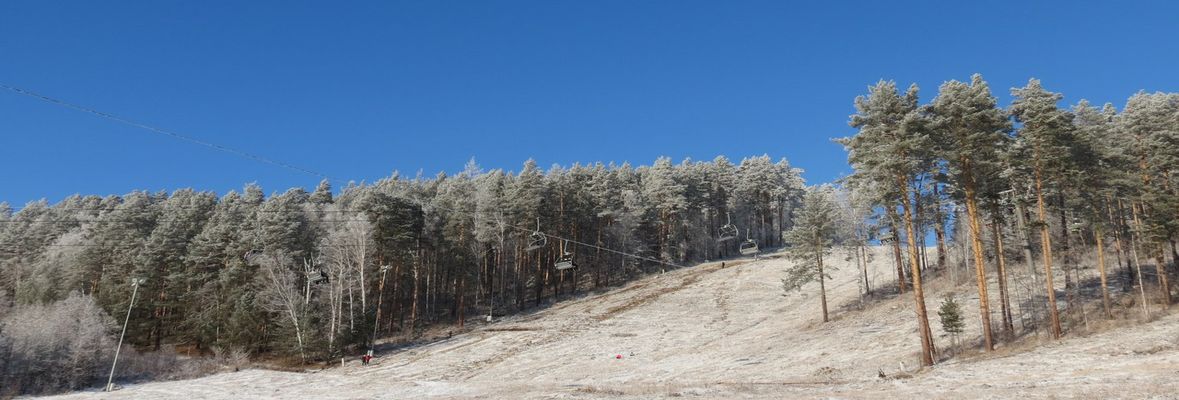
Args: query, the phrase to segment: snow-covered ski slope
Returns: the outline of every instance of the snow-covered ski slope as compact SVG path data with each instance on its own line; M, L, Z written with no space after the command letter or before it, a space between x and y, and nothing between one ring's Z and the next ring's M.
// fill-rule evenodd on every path
M68 398L165 399L246 399L250 398L339 399L484 398L488 399L697 398L948 398L1172 398L1179 395L1179 319L1172 316L1150 323L1086 337L1074 337L1026 351L1001 351L998 355L970 361L950 360L909 377L901 369L914 369L918 347L911 295L882 300L857 311L857 270L848 262L834 256L827 262L839 266L828 285L833 322L821 323L817 284L810 284L802 291L784 295L780 281L788 262L779 257L745 262L711 263L648 277L607 293L561 303L540 312L505 319L444 341L379 356L369 367L350 360L347 366L306 373L247 370L190 380L131 385L113 393L87 392L71 394ZM869 271L874 285L891 285L893 270L886 253L881 252ZM935 319L942 288L932 281L927 301L939 347L950 345ZM962 301L967 319L966 335L978 334L976 303Z

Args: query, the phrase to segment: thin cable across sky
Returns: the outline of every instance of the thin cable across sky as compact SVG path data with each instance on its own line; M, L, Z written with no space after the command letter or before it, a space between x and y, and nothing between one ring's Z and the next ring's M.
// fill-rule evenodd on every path
M79 105L18 87L0 83L1 88L49 103L84 112L126 125L142 129L178 140L206 147L247 159L281 167L292 171L325 179L334 179L326 174L284 162L275 160L249 152L206 141L165 129L142 123L91 108ZM595 245L547 233L542 233L547 237L640 260L648 261L679 268L684 266L657 259ZM427 206L458 214L476 215L481 211L462 211L432 204ZM507 227L526 232L534 232L535 229L512 225L507 225ZM75 221L61 220L41 221L41 222L58 223L71 223ZM423 208L428 207L416 199L405 198ZM77 223L88 222L95 222L78 220ZM328 222L348 222L346 221L324 221ZM14 220L1 222L19 222ZM299 212L302 210L292 210L292 212ZM274 212L279 210L270 210Z
M173 131L134 121L108 113L61 100L28 90L1 83L0 87L16 93L50 103L95 115L99 117L142 129L179 140L202 146L248 159L277 166L304 174L327 179L331 178L325 174L291 164L230 147L205 141Z

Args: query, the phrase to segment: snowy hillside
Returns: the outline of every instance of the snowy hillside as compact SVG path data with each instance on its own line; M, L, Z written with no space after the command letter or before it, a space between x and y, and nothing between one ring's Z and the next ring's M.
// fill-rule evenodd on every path
M1001 351L989 359L966 361L956 358L910 376L909 371L916 368L918 347L910 295L879 301L857 311L857 270L834 256L829 262L839 267L828 286L833 320L821 323L816 283L784 296L780 281L788 262L778 257L746 262L711 263L646 278L611 292L561 304L534 314L510 318L440 342L379 356L369 367L350 360L347 366L306 373L248 370L191 380L133 385L109 394L98 392L75 393L62 398L163 398L186 399L298 398L655 398L676 396L714 398L901 398L924 392L930 398L1080 397L1085 398L1162 396L1176 391L1179 353L1175 350L1179 320L1173 315L1152 323L1082 338L1070 338L1027 351ZM874 285L889 285L891 265L880 255L869 272ZM933 320L938 346L950 343ZM930 299L939 299L942 284L932 281ZM967 325L967 337L978 332L977 326Z

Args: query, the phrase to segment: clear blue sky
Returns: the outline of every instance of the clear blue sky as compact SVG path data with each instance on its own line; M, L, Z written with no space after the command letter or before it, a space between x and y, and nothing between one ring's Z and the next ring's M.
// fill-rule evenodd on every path
M1071 103L1082 98L1121 105L1135 90L1179 91L1179 3L1167 1L1117 2L921 2L651 1L192 2L13 1L0 2L0 82L346 179L373 181L399 169L402 173L456 171L472 156L486 168L518 169L525 159L534 158L542 165L613 160L647 164L659 155L707 160L720 153L735 159L766 153L791 160L812 183L831 180L847 171L843 150L828 139L852 134L846 124L853 99L879 78L920 84L926 102L942 81L982 73L1007 105L1009 88L1036 76ZM222 192L256 180L268 193L294 186L312 187L319 179L225 154L0 90L0 198L17 206L43 197L55 202L71 194L122 194L134 189L169 190L185 187Z

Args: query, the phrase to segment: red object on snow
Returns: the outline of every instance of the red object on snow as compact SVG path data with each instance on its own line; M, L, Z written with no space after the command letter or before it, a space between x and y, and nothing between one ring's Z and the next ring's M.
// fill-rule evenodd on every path
M623 358L621 354L617 354L619 355L616 355L616 359L621 359Z

